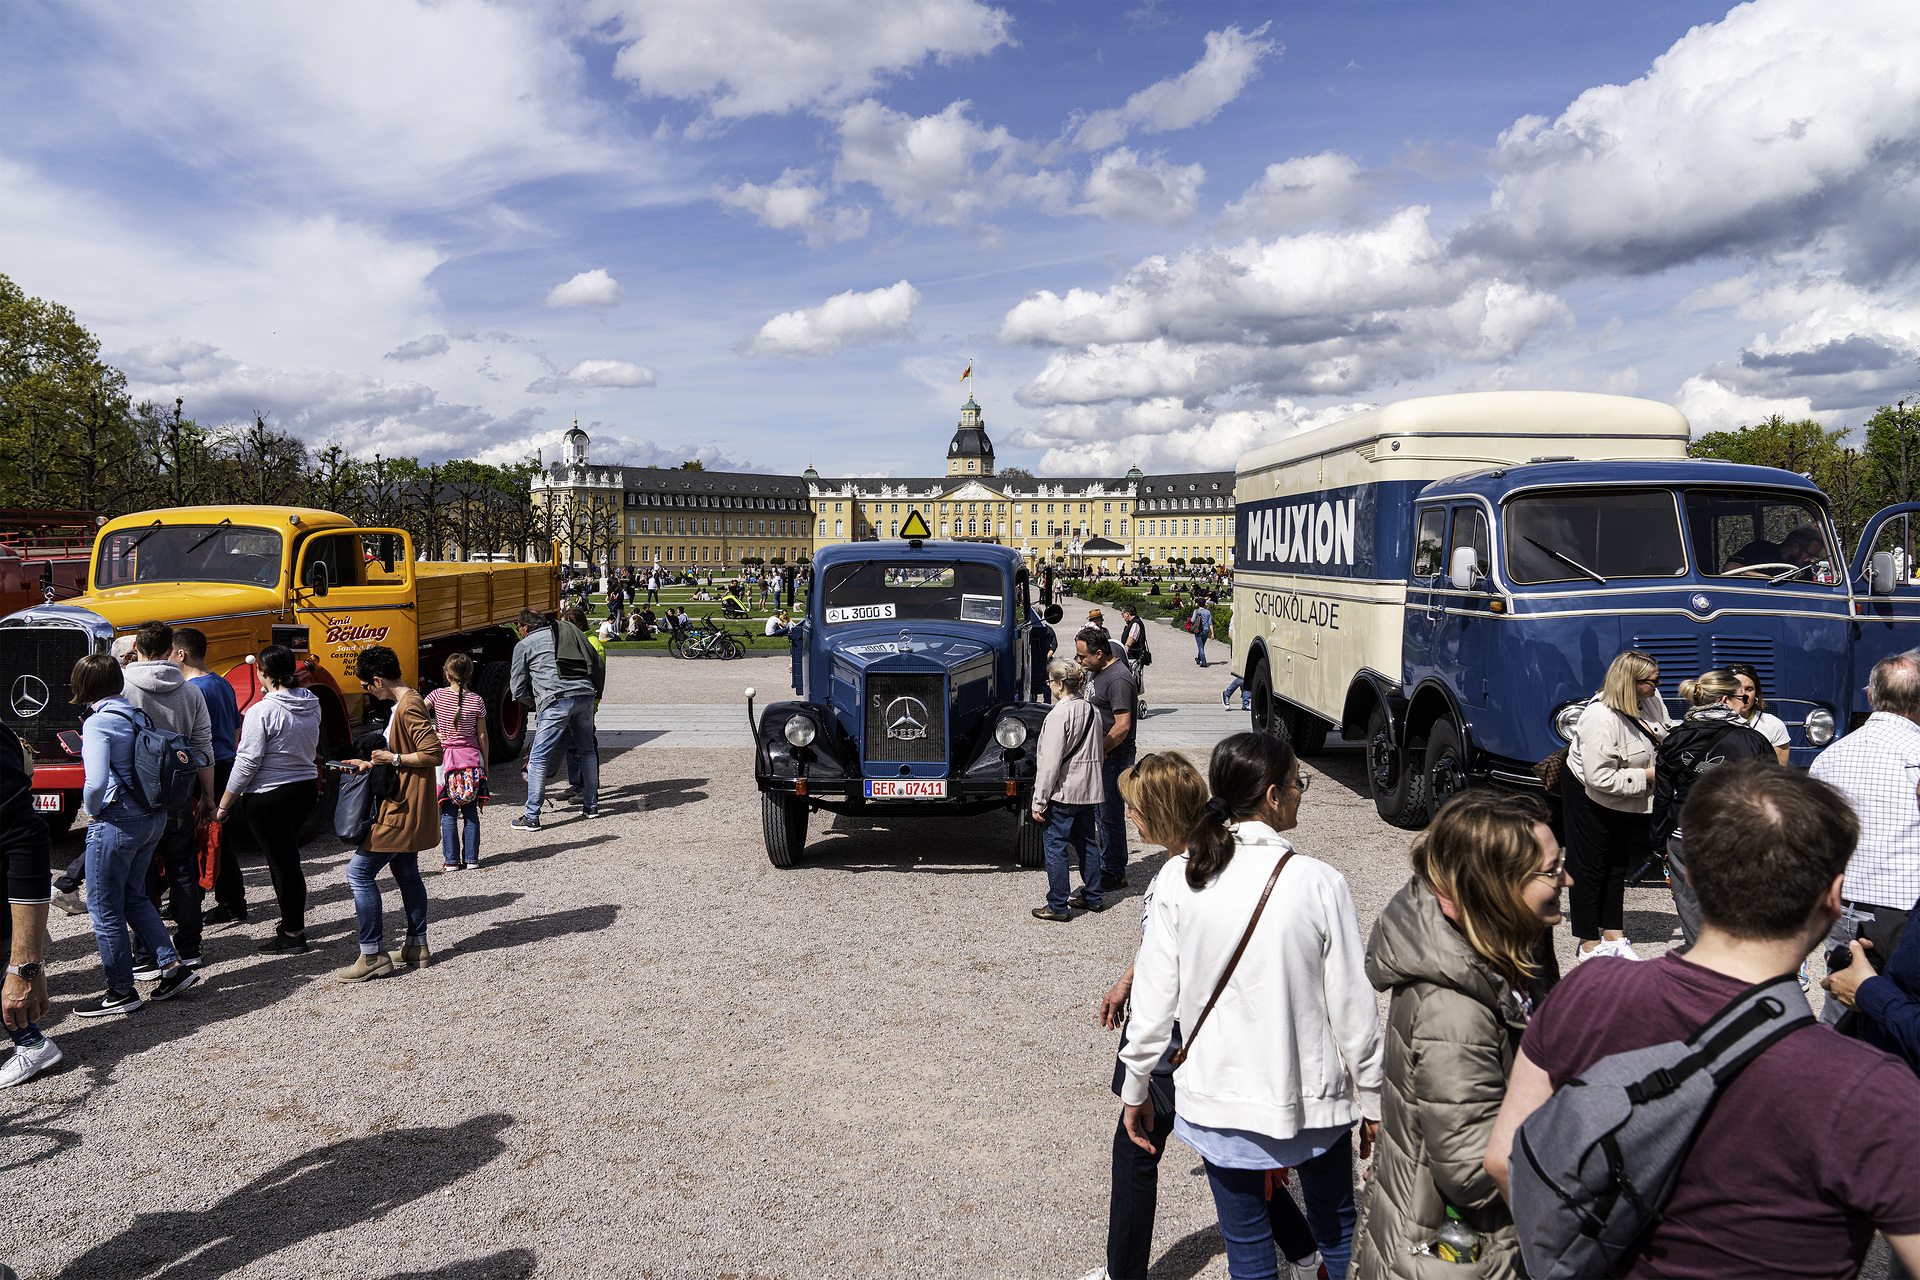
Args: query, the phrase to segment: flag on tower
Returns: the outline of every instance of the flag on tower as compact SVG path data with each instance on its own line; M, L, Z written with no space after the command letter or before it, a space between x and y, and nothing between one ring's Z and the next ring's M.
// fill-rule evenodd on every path
M960 381L964 382L968 378L971 376L971 364L969 364L964 372Z

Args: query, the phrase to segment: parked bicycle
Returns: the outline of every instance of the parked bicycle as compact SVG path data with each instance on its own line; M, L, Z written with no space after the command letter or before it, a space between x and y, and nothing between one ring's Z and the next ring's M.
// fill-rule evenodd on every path
M701 631L696 625L681 633L677 633L668 640L668 651L673 657L686 659L713 658L727 660L744 656L745 646L739 638L714 623L713 618L709 615L701 620L707 629Z

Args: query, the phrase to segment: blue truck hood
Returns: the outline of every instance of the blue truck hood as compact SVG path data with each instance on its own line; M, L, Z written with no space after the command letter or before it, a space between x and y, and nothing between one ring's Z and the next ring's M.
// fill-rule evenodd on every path
M827 647L834 664L846 663L861 671L882 662L907 657L950 668L992 652L991 645L975 639L958 637L929 631L912 632L904 639L897 629L834 637ZM890 665L920 665L895 662Z

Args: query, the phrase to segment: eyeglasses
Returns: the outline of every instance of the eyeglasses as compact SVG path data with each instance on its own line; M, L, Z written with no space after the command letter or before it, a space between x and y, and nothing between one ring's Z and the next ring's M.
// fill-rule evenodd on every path
M1306 775L1298 775L1289 783L1293 788L1304 794L1309 788L1311 781L1311 777Z
M1529 873L1529 877L1536 876L1548 878L1557 881L1561 876L1564 870L1566 862L1564 849L1551 868L1539 870Z

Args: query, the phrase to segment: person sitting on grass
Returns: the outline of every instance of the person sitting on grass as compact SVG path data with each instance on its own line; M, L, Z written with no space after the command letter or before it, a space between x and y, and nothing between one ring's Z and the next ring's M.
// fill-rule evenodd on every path
M769 637L785 636L791 631L791 624L787 610L781 609L777 614L767 617L765 629L765 635Z

